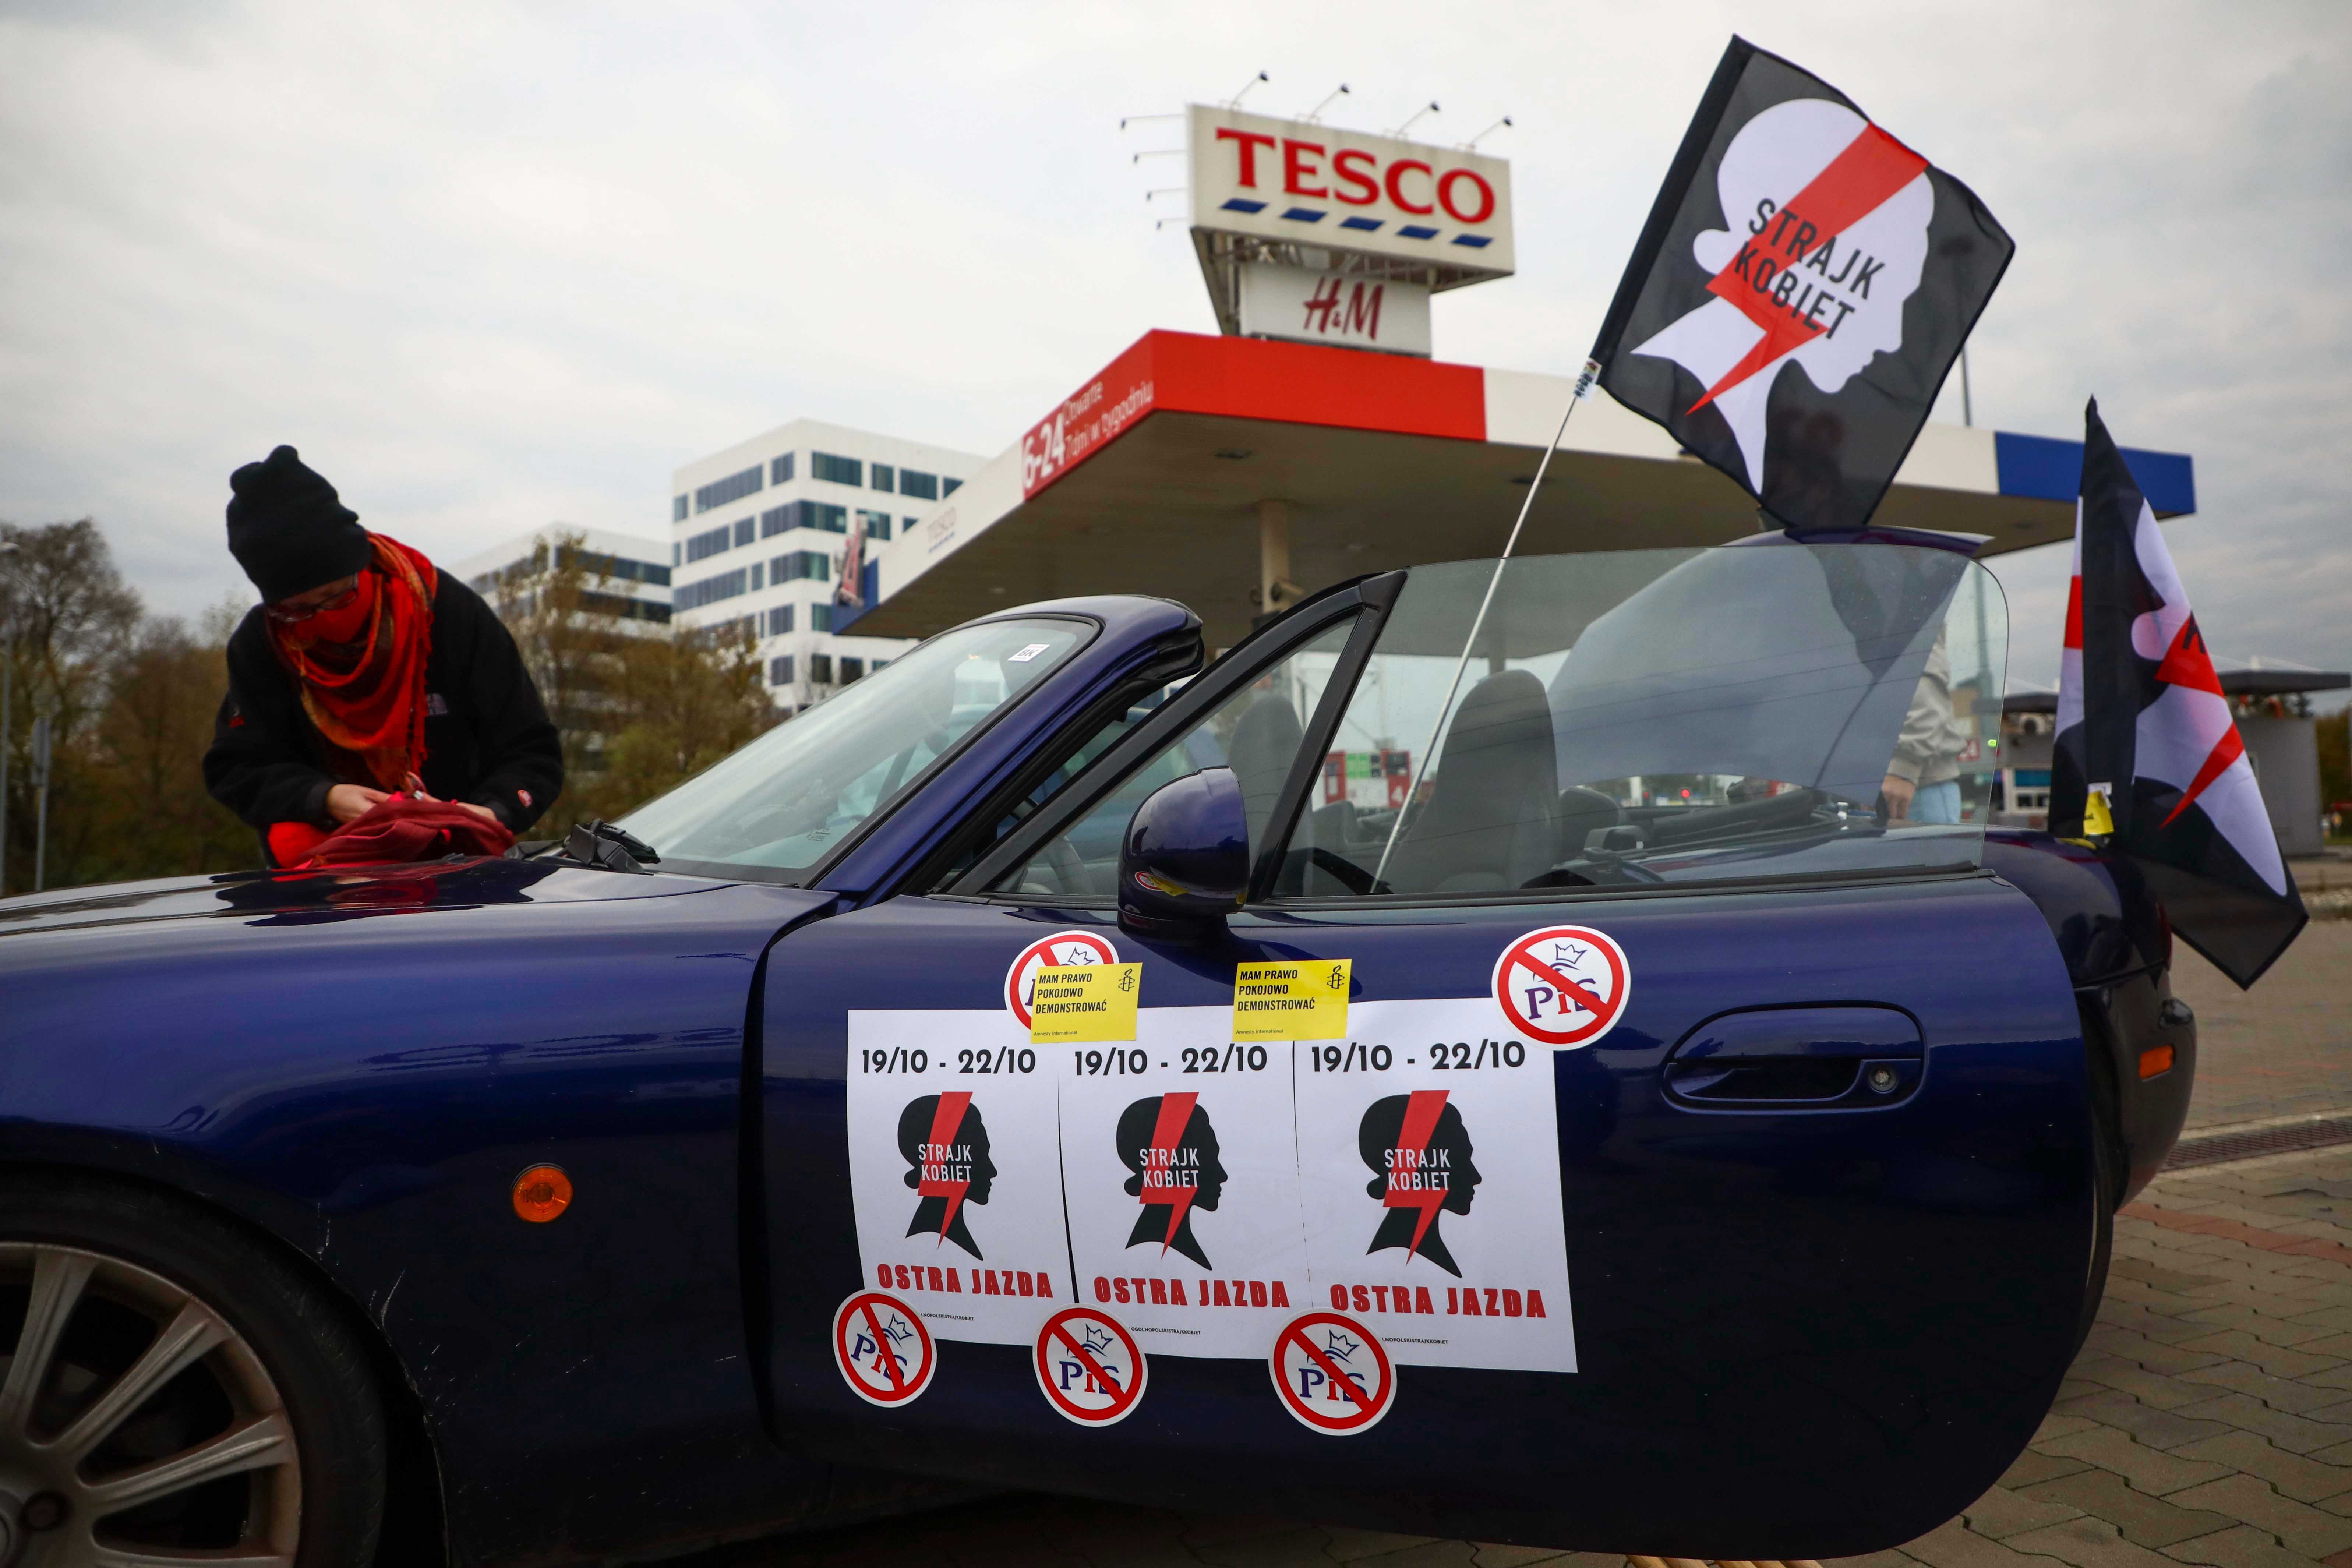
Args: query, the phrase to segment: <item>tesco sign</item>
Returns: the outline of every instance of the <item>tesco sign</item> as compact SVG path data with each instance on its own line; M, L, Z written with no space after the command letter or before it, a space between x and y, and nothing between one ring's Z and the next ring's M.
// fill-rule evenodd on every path
M1508 163L1468 152L1197 105L1187 111L1192 226L1312 247L1419 260L1453 273L1446 284L1507 275L1514 270Z

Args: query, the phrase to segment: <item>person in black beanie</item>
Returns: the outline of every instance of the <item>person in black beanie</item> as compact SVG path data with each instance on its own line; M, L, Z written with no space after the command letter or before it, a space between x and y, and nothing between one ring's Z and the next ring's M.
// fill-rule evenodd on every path
M438 571L421 552L363 529L331 485L284 445L233 472L226 517L229 548L265 601L242 620L227 645L229 684L204 767L208 792L259 832L271 865L299 864L331 831L397 792L452 802L519 835L539 820L562 786L560 740L510 634L473 589Z

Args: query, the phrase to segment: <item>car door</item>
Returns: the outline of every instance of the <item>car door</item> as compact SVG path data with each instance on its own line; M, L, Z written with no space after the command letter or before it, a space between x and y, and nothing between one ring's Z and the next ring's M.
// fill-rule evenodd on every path
M1748 555L1735 581L1792 628L1717 648L1677 616L1677 595L1722 591L1721 556L1521 564L1480 611L1480 565L1372 580L1223 664L949 891L888 900L790 937L771 978L768 1160L816 1187L772 1234L777 1407L802 1438L866 1460L1019 1485L1515 1540L1713 1556L1827 1555L1884 1547L1948 1518L2013 1459L2047 1407L2074 1345L2093 1229L2079 1038L2063 969L2032 905L1972 865L1963 824L1896 831L1851 780L1896 737L1978 568L1852 552ZM1247 902L1202 942L1145 941L1118 927L1102 848L1150 787L1219 764L1241 785L1256 871ZM933 1382L886 1418L862 1406L833 1363L829 1322L845 1293L884 1282L937 1337ZM1117 1319L1150 1366L1131 1412L1092 1432L1041 1387L1038 1325L1071 1306ZM1139 1005L1127 1039L1033 1045L1021 1012L1045 961L1136 963ZM1347 1008L1307 1008L1321 1037L1267 1041L1253 1012L1336 984ZM1759 704L1798 730L1826 701L1836 732L1794 743L1747 721ZM1594 773L1676 745L1721 770ZM1975 636L1978 689L1999 689L1986 638Z

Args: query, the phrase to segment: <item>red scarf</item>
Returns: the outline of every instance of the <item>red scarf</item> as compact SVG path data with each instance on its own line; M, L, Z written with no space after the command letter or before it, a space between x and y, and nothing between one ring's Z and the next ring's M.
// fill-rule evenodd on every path
M328 746L330 771L344 780L397 792L410 772L421 773L425 764L425 668L429 653L436 570L423 554L381 535L370 534L376 565L358 574L354 599L345 605L296 623L269 623L278 658L297 682L304 710Z

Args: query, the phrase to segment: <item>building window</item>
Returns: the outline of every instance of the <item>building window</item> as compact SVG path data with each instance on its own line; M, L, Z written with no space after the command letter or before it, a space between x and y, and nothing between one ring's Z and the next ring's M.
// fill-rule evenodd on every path
M787 582L807 580L823 583L830 580L830 557L825 552L800 551L778 555L770 562L770 584L780 586Z
M766 636L774 637L790 634L794 628L794 605L787 605L769 610L766 616Z
M749 568L751 591L756 592L761 589L763 585L762 579L763 564L755 563Z
M928 500L936 500L940 498L939 477L929 473L903 468L898 471L898 493Z
M667 586L670 581L669 567L572 549L564 544L557 548L554 558L557 570L568 570L577 563L588 574ZM495 581L494 574L480 582Z
M902 531L911 532L917 525L918 520L910 516L901 517L900 523Z
M812 451L812 477L816 479L855 486L863 485L863 465L861 460Z
M833 626L833 606L828 604L812 604L810 607L810 628L813 632L830 633Z
M793 655L782 655L771 658L769 666L769 681L772 686L786 686L792 684L794 679L794 659Z
M797 527L841 533L846 531L848 512L845 507L802 500L761 513L760 537L767 538Z
M814 654L809 658L810 679L814 684L831 684L833 679L832 662L830 656L820 654Z
M698 514L729 503L762 489L762 469L755 466L696 489L694 493L695 511Z
M682 544L673 542L673 567L682 563L683 555L683 548Z
M868 541L887 542L892 538L892 521L889 513L860 510L857 515L865 529Z
M740 568L682 585L676 592L676 607L682 611L688 611L749 592L748 571Z
M942 479L942 496L951 496L964 482L959 479L948 478Z
M770 465L770 481L772 485L781 485L791 481L794 477L794 454L789 452L773 458Z
M739 547L752 544L756 536L756 520L751 516L746 516L733 524L733 544Z
M871 661L870 668L871 672L877 673L887 666L891 661L881 658L876 658Z
M860 679L865 672L863 659L858 658L844 657L839 659L839 674L840 683L845 685Z
M688 563L698 562L715 554L728 551L731 546L733 530L723 526L691 537L685 543L685 558Z
M877 463L870 465L870 487L879 491L888 492L894 489L894 468L889 465Z
M637 620L657 624L667 624L671 618L671 605L639 600L624 595L585 591L580 595L581 608L587 613L602 615L619 619Z
M673 523L686 521L688 515L688 497L682 494L674 497L673 507Z

